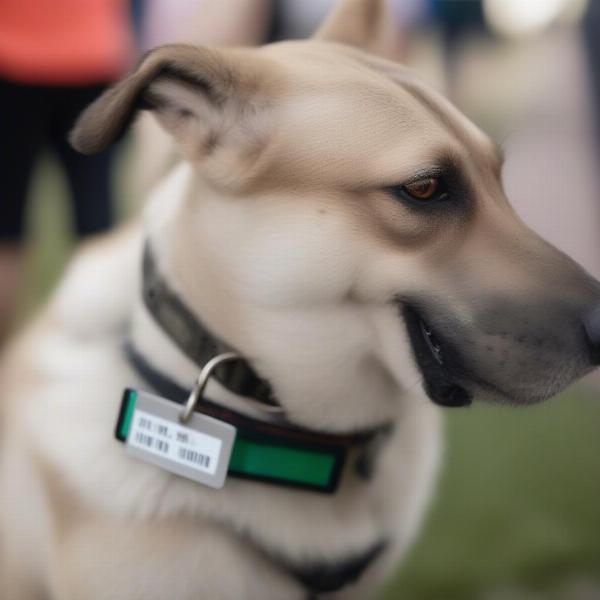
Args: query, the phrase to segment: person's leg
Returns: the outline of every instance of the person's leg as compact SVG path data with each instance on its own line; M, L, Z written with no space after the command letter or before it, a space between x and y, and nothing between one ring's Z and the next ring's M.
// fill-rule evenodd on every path
M24 212L28 186L34 164L44 137L44 108L43 91L33 87L0 80L0 346L4 341L11 327L18 289L21 282L23 259Z
M0 348L8 336L12 326L18 294L22 280L22 276L24 261L24 253L21 244L0 241Z
M78 116L103 90L105 86L87 86L85 87L56 88L50 140L64 166L72 195L76 231L79 237L99 233L106 230L113 224L112 189L111 175L112 171L113 153L111 149L96 155L85 156L72 149L68 142L68 134Z

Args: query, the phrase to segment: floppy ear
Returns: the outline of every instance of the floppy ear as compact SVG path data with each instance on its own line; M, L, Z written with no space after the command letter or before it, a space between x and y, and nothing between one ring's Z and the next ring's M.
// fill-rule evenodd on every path
M399 45L399 30L396 26L389 4L389 0L338 0L332 11L314 35L316 39L341 43L359 48L380 56L393 59L398 57Z
M153 111L161 124L187 151L210 146L215 135L214 129L222 119L222 113L229 98L233 96L236 80L232 65L228 64L220 51L185 45L167 45L149 52L134 72L104 93L81 114L70 135L70 142L76 150L85 154L100 152L120 137L129 125L139 108Z

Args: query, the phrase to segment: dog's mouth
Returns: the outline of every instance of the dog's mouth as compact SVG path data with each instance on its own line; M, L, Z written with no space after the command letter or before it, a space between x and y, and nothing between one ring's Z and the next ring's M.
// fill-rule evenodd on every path
M469 405L472 400L472 396L462 383L460 359L456 350L437 333L414 306L408 305L403 305L402 310L412 348L415 361L424 378L424 388L429 397L437 404L448 407L457 407Z
M429 326L422 318L418 317L421 331L422 335L426 342L428 346L431 353L438 363L438 364L443 365L444 361L440 342L438 340L434 335L431 330Z

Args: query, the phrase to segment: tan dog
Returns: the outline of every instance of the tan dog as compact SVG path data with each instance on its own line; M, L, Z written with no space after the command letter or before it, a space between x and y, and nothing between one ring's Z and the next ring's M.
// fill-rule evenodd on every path
M337 598L368 598L396 565L418 528L431 488L439 451L438 405L463 405L475 398L524 404L553 395L598 363L598 285L578 266L522 225L506 201L499 178L501 159L490 140L440 96L397 65L344 45L339 10L317 39L253 49L210 50L185 46L162 47L147 55L136 71L86 110L73 134L74 145L85 153L98 151L118 138L139 108L149 109L177 141L185 158L153 194L142 222L89 246L75 259L50 305L3 360L0 468L0 582L3 600L301 599L322 592ZM336 493L328 494L229 477L222 489L211 489L128 456L112 435L123 388L149 389L149 381L122 351L126 338L143 360L175 385L188 389L201 367L169 333L178 330L152 310L153 287L142 301L140 260L143 245L152 250L154 268L177 301L176 317L185 314L235 351L271 386L291 435L328 436L332 444L360 430L368 443L351 442ZM272 420L259 407L211 377L205 397L252 418L253 428ZM376 16L361 11L350 36L355 44L374 48Z

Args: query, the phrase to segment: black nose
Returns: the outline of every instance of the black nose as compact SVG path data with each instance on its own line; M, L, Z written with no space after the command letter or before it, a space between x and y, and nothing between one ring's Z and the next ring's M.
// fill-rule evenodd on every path
M599 305L584 317L583 322L585 332L591 352L592 359L595 364L600 364L600 305Z

